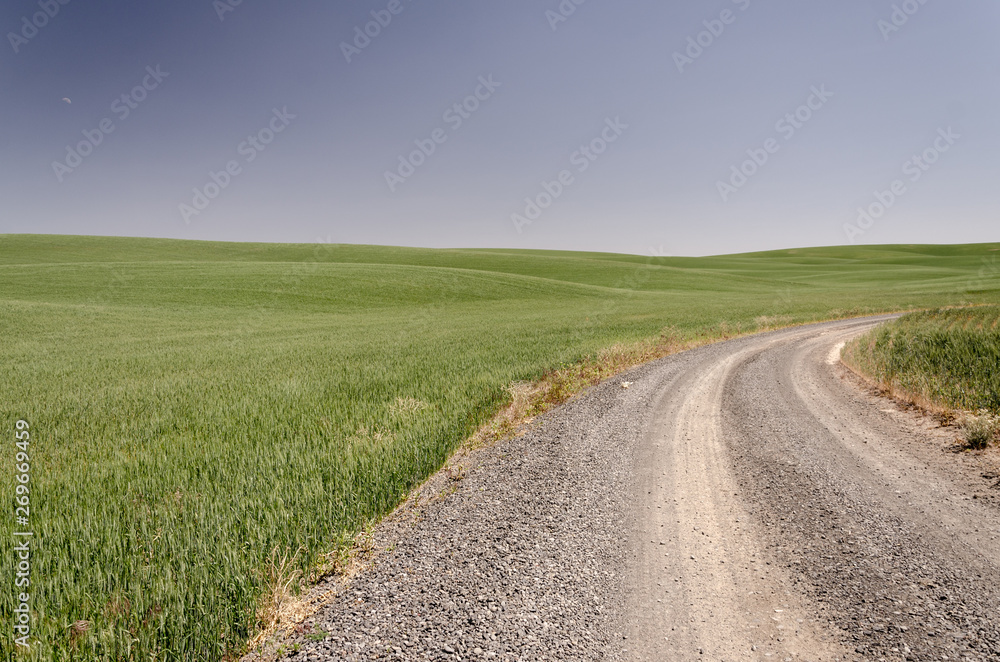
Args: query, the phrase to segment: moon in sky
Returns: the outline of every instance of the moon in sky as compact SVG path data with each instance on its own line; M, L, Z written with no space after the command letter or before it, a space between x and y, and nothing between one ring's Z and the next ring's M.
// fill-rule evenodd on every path
M64 98L61 100L67 103L67 104L71 104L73 102L68 98Z

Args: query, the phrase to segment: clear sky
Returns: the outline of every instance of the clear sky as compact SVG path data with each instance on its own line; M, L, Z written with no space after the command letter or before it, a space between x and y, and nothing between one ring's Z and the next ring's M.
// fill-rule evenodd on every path
M672 2L645 0L367 0L359 3L330 0L176 0L164 1L6 0L0 8L0 159L0 233L70 233L248 241L361 243L439 247L513 247L697 255L787 247L857 243L954 243L998 240L997 195L1000 173L1000 4L993 0L848 0L837 2L726 0Z

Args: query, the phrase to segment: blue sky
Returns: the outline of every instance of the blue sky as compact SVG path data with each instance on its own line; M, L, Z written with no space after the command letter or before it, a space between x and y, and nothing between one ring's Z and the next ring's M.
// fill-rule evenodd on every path
M0 233L44 232L251 241L364 243L440 247L515 247L697 255L799 246L857 243L953 243L997 240L996 182L1000 179L1000 6L993 0L860 0L824 3L750 0L669 3L632 0L451 0L288 1L182 0L161 3L7 0L0 11L0 117Z

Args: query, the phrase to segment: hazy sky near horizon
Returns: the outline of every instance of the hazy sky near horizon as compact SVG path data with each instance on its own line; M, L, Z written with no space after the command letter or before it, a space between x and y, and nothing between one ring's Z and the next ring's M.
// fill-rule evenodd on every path
M693 255L846 243L955 243L996 241L1000 143L1000 5L994 0L918 0L653 2L636 0L451 0L286 1L176 0L169 2L7 0L0 11L0 115L0 193L3 199L0 233L65 233L246 241L362 243L440 247L513 247Z

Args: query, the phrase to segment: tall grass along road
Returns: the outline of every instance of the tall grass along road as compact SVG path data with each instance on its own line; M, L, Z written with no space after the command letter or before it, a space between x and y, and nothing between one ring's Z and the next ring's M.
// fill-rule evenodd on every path
M563 370L562 395L605 372L566 370L589 357L654 356L658 350L798 323L894 310L996 302L999 284L981 268L998 246L826 248L707 258L670 258L529 251L429 250L327 245L296 246L67 237L1 236L0 241L0 408L8 433L11 464L0 494L12 509L0 522L0 556L6 578L17 574L15 498L30 497L30 598L24 603L12 585L0 592L0 622L11 623L16 609L28 605L32 646L22 660L223 660L245 652L248 640L272 622L283 596L318 578L319 570L336 566L358 532L390 511L511 398L511 386ZM15 494L15 424L30 423L30 494ZM597 612L586 606L570 640L594 652L603 640ZM580 607L601 575L605 557L594 557L573 576L587 577L567 614ZM499 554L515 568L524 552L549 540L532 537ZM544 523L557 502L541 494L531 511ZM589 486L591 474L572 474L591 456L571 456L565 470ZM14 655L9 631L0 641L0 658ZM532 617L517 627L539 637ZM606 498L594 482L594 508ZM582 487L558 497L575 501ZM617 453L632 449L615 438Z
M845 348L844 359L850 366L897 396L915 402L931 410L958 417L962 424L969 444L975 447L985 447L1000 431L1000 306L980 307L929 311L907 315L890 325L882 326L853 341Z

